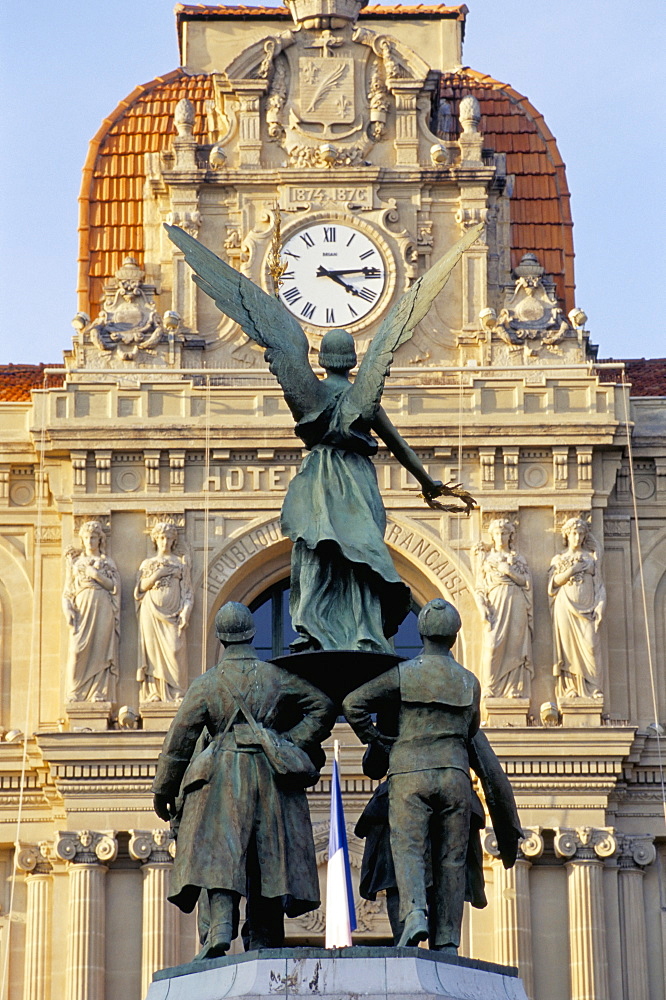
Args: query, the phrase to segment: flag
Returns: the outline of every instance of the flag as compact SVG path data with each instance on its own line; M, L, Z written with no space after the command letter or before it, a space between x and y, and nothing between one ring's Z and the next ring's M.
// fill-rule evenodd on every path
M352 946L352 933L356 928L356 919L347 841L339 774L338 759L338 746L336 741L334 755L331 789L331 804L327 878L326 922L325 948L336 948Z

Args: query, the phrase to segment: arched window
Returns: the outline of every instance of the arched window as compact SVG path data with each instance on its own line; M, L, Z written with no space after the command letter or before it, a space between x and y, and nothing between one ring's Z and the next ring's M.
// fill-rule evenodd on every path
M289 643L297 637L291 626L291 621L289 613L289 579L287 578L270 587L251 603L250 608L253 614L257 631L253 644L259 654L267 659L289 653ZM423 646L417 628L417 615L421 607L413 600L411 610L401 625L394 639L395 650L402 657L410 658L416 655Z

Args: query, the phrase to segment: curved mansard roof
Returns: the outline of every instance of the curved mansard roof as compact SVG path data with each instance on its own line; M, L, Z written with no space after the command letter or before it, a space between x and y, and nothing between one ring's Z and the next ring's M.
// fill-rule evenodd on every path
M196 110L195 137L202 143L207 142L205 102L213 97L212 81L209 75L189 75L181 68L136 88L104 121L90 145L84 169L80 201L79 308L94 316L98 310L103 286L129 254L143 264L143 187L145 176L144 154L168 148L174 134L173 113L179 99L189 98ZM487 148L507 155L507 172L516 178L510 203L512 265L516 265L525 252L535 252L548 273L555 279L558 295L567 312L573 305L574 284L572 224L564 165L552 135L538 111L512 87L465 67L457 73L442 74L440 96L449 101L456 116L459 99L472 92L480 102L483 116L480 125ZM285 8L216 8L181 4L176 7L177 21L220 15L290 17ZM434 14L465 20L466 7L366 7L360 16L430 16Z

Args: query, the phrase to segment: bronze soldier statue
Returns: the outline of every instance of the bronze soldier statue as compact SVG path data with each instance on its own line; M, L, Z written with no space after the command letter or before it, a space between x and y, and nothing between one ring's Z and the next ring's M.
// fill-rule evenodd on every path
M509 868L515 861L518 841L522 835L510 786L486 739L478 731L480 719L480 685L475 676L455 661L450 651L461 625L459 614L450 603L438 597L424 606L417 621L425 645L421 655L396 667L352 692L343 702L343 712L360 739L380 754L388 753L388 779L390 846L400 904L399 918L403 928L398 946L411 946L429 938L431 949L457 954L467 882L468 897L483 905L482 885L474 892L466 872L473 805L473 792L470 777L470 759L487 793L503 862ZM371 711L390 715L392 708L397 718L397 737L389 736L372 723Z
M210 907L200 960L224 955L238 933L240 897L247 898L247 928L243 935L247 949L282 946L284 939L284 915L296 916L319 907L319 887L310 816L304 786L318 780L317 770L298 748L322 764L321 740L329 735L336 711L326 696L302 679L258 658L251 644L255 631L252 616L246 606L229 601L215 616L216 633L226 649L218 665L194 680L187 691L164 741L153 786L155 812L166 821L171 821L177 834L177 851L168 899L185 912L192 912L203 890ZM284 759L304 763L302 773L277 773ZM203 750L201 736L208 733L208 744Z

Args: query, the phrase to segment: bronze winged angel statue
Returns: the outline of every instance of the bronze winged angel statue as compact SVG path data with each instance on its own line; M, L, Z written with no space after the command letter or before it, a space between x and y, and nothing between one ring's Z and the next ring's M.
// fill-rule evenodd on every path
M391 653L390 637L395 634L410 608L410 592L396 571L384 539L386 516L372 460L378 449L373 430L402 465L417 479L429 504L445 510L469 510L475 503L463 489L433 480L380 405L385 382L396 350L411 337L463 252L479 238L483 225L471 228L457 244L413 284L390 311L369 346L353 383L348 376L357 363L353 337L345 330L330 330L322 339L318 359L327 376L320 380L309 363L309 343L300 325L277 298L272 297L178 227L164 226L194 271L193 281L264 350L270 371L277 377L296 423L295 432L309 449L300 469L290 483L281 512L281 529L292 541L290 612L297 638L291 646L293 652L323 649ZM444 494L460 498L465 507L440 505L435 498Z

